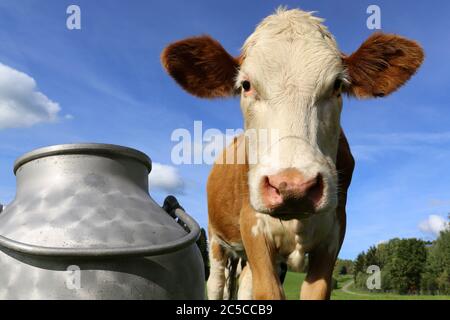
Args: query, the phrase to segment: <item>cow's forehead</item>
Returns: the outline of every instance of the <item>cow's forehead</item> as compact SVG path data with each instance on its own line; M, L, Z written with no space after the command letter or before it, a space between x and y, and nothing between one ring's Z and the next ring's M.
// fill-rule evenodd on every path
M326 27L322 24L323 20L310 13L296 9L292 10L278 9L274 14L267 17L257 26L254 32L246 41L242 50L243 66L244 73L248 73L259 81L283 83L286 87L286 81L293 82L292 85L300 85L310 89L310 95L315 93L342 72L341 54L333 37Z
M246 41L243 47L243 51L244 53L256 45L268 41L295 41L301 39L307 39L311 40L322 41L332 48L338 49L336 43L332 35L322 23L324 20L314 16L312 12L306 12L298 9L288 10L279 7L275 13L265 18L256 28L254 32Z

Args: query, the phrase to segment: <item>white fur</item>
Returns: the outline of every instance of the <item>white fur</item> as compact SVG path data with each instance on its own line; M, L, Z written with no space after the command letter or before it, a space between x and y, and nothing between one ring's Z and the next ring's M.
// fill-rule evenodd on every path
M253 294L252 275L251 270L248 264L247 264L242 271L239 278L238 300L252 300L253 298Z
M303 267L305 253L323 244L331 244L328 248L330 252L337 253L339 232L339 226L336 215L337 197L337 177L335 165L340 127L340 116L342 101L331 94L334 82L338 78L345 79L339 50L332 36L322 24L322 20L300 10L289 10L279 9L275 14L266 18L256 29L246 42L243 49L244 60L236 82L238 88L243 80L250 80L253 90L252 94L242 93L241 104L247 132L253 129L260 130L278 131L276 135L270 134L266 147L257 147L258 159L257 163L250 163L249 182L250 201L256 211L257 223L251 228L252 235L256 237L263 234L268 242L276 249L276 263L286 262L291 270L300 271ZM319 205L318 214L302 220L283 221L269 216L260 196L259 187L262 178L279 172L287 168L297 168L307 178L315 178L319 172L324 180L324 198ZM214 259L211 263L211 284L208 280L208 296L215 298L223 295L222 266ZM247 264L240 277L239 299L252 299L252 283L251 270ZM238 256L242 256L241 245L220 244Z
M209 254L210 268L210 275L207 282L207 294L209 300L220 300L224 298L224 293L226 278L225 276L226 260L217 260L212 254L211 246L215 243L217 243L217 237L212 237L209 242L210 246Z
M317 211L329 211L337 206L335 160L337 152L340 124L341 100L332 95L334 82L338 78L344 78L340 52L334 39L325 27L321 24L322 20L309 13L298 10L289 10L279 9L275 14L265 18L245 43L243 49L244 59L235 86L240 86L243 80L251 81L252 93L242 93L241 106L245 121L245 130L262 130L277 131L277 139L269 139L267 147L257 149L259 163L250 164L249 181L250 201L255 210L267 213L267 208L263 204L259 190L261 180L266 176L274 174L288 168L297 168L306 178L314 178L320 173L324 179L324 198ZM249 154L256 153L251 149Z
M257 213L257 222L252 228L252 232L253 236L264 235L268 242L272 244L277 254L275 260L279 263L283 262L287 264L290 270L299 272L303 270L305 253L323 243L330 243L329 252L337 253L338 237L338 222L334 211L320 215L315 215L307 219L301 220L296 219L285 221L277 219L265 214ZM227 271L225 267L225 261L218 261L210 254L211 273L207 286L209 299L228 299L226 284ZM238 299L252 299L252 288L251 271L248 265L241 272L237 269L237 275L239 278L239 284ZM226 250L228 255L245 258L242 252L242 244L227 244L215 237L209 243L217 242Z
M281 262L286 262L291 270L296 271L301 271L303 267L305 253L309 251L313 248L323 243L330 243L329 251L336 254L338 247L339 225L334 211L325 214L312 216L307 219L299 220L295 219L287 221L280 220L264 214L257 214L257 224L253 226L252 233L256 231L258 235L263 233L268 241L273 245L277 253L276 261Z
M257 221L255 225L252 227L251 232L252 230L252 235L255 237L259 236L261 234L270 234L270 230L268 230L266 226L265 215L258 213L256 213L256 217Z

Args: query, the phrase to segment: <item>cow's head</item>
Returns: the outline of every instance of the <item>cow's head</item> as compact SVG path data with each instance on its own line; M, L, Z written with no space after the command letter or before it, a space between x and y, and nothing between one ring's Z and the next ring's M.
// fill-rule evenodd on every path
M277 134L269 136L267 148L259 148L258 162L250 164L249 179L250 202L256 211L286 218L328 211L336 207L338 183L335 164L340 130L340 117L343 93L360 98L383 97L398 89L416 72L423 59L423 51L417 43L395 35L376 33L369 37L356 52L348 56L341 53L333 37L322 24L322 20L300 10L279 10L275 14L265 18L244 44L241 55L235 58L228 54L218 42L207 36L189 38L169 45L162 54L162 63L170 75L188 92L201 98L214 98L240 95L242 112L244 117L246 130L255 129L277 130Z

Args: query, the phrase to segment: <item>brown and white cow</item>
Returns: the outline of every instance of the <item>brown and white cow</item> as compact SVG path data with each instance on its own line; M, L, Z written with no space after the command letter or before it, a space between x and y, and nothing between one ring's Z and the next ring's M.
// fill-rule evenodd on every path
M301 290L301 299L329 299L331 291L330 285L333 267L344 238L346 223L346 196L353 170L354 162L346 139L340 127L340 115L342 107L342 93L361 98L383 97L398 89L414 74L423 61L423 51L416 42L395 35L376 33L371 36L352 55L343 55L321 19L301 10L278 9L276 13L264 19L245 43L239 57L234 58L216 41L207 36L189 38L169 45L162 53L162 63L170 75L188 92L201 98L216 98L240 95L246 133L251 129L277 131L277 139L268 139L267 148L258 149L257 161L231 164L220 161L215 164L209 177L207 189L208 193L210 260L211 273L207 285L209 299L223 299L226 286L226 272L230 261L239 258L247 262L239 278L238 299L283 299L284 294L277 270L281 263L287 263L291 270L300 270L306 253L308 254L308 273ZM247 157L252 153L244 136L240 136L225 150L224 154L236 152L244 145Z

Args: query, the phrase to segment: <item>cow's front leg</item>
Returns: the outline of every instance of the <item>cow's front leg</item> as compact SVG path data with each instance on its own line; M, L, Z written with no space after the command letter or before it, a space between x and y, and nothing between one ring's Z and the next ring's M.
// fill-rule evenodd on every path
M336 167L338 174L338 179L340 187L339 197L339 201L336 213L339 239L330 239L328 242L332 249L325 247L319 248L309 254L309 270L306 278L302 286L301 293L301 299L329 299L331 295L332 275L337 256L344 239L346 227L346 213L347 191L350 185L355 164L349 145L344 133L341 128L338 152L337 156ZM338 246L333 245L337 242Z
M336 250L330 250L326 247L321 247L312 252L309 253L308 268L308 273L302 285L300 297L301 300L326 300L330 299L332 288L332 275L336 259Z
M241 212L241 219L240 223L241 229L241 234L243 241L252 278L253 299L262 300L277 300L285 298L283 289L279 279L275 265L275 251L273 245L264 233L263 227L259 224L254 211L249 207L244 207Z
M209 300L220 300L224 298L224 291L226 279L225 276L225 270L227 261L227 257L225 252L217 240L215 235L211 231L209 246L210 244L209 252L210 270L210 274L207 283L207 294Z
M250 268L248 264L243 268L239 278L239 283L238 300L252 300L253 298L252 280L252 276Z

